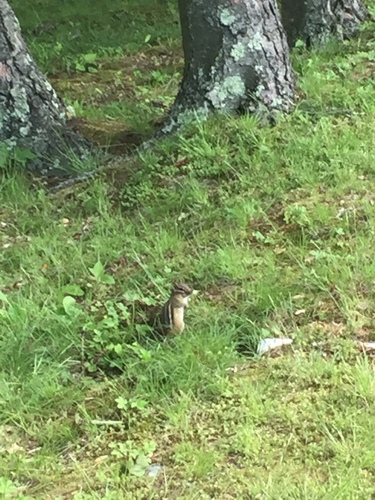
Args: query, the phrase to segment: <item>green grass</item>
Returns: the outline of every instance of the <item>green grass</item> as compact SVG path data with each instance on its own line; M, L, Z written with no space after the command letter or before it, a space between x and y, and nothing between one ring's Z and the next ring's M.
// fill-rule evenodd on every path
M375 165L375 101L371 71L375 41L371 24L358 39L308 53L299 49L292 55L303 96L293 114L281 118L273 128L262 128L253 117L232 118L218 117L119 165L91 183L49 197L42 188L31 189L21 173L0 179L0 497L21 499L70 498L75 500L157 498L371 499L375 492L374 394L375 378L373 359L356 348L356 340L374 340L374 301ZM181 64L177 27L172 28L170 12L155 2L120 3L127 13L120 25L92 4L62 3L52 11L57 20L64 19L50 36L32 37L33 26L48 19L48 0L40 7L13 3L39 64L53 67L53 82L97 134L121 123L127 130L147 133L166 110L151 105L160 95L166 107L174 98ZM164 301L174 280L184 280L200 290L188 311L185 335L162 344L149 340L145 320L151 309ZM259 338L274 336L291 336L295 342L278 356L260 359L253 354ZM66 46L66 57L54 66L50 48L56 41L68 39L72 18L85 36ZM79 72L66 62L94 50L102 64L97 73ZM163 472L155 479L143 475L149 461L163 464ZM154 23L155 46L144 48L147 33L144 16ZM104 48L122 47L114 59ZM112 29L95 30L97 22Z
M136 2L129 0L114 0L109 7L98 0L86 0L78 2L71 0L57 3L53 0L32 0L26 4L19 0L15 0L12 5L19 19L22 30L32 51L43 69L50 72L66 68L74 70L77 63L84 61L84 55L93 54L99 57L117 57L126 52L136 52L153 45L175 43L175 39L179 36L178 14L177 5L169 0L140 0Z

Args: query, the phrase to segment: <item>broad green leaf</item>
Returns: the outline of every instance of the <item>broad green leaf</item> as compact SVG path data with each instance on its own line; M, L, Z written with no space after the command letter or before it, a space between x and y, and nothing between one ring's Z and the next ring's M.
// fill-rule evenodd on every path
M119 396L121 397L116 398L117 407L120 409L127 409L128 407L128 400L126 398Z
M96 279L99 279L104 273L104 268L103 264L99 261L91 268L89 268L89 270Z
M111 285L115 283L115 282L114 278L110 275L106 274L104 268L103 264L99 261L93 267L88 269L98 282Z
M65 296L62 302L64 310L67 315L70 316L75 316L79 311L79 309L76 304L76 300L71 296Z
M115 280L113 276L106 274L102 274L104 275L100 276L99 281L104 284L108 284L110 285L115 284Z
M88 53L83 56L84 61L88 63L93 63L95 62L97 58L97 54L95 53Z
M135 476L140 477L144 476L146 470L150 463L150 459L143 454L138 455L138 456L134 465L130 467L130 471L129 469L130 474Z
M116 354L120 355L123 351L123 348L121 344L116 344L114 347L114 352L115 350Z
M134 399L136 400L132 400L130 405L132 409L133 408L136 408L140 410L144 409L147 406L148 402L149 401Z
M67 294L73 296L83 296L84 294L84 290L82 290L82 288L77 285L73 284L69 285L64 286L62 290L64 294Z
M86 69L84 65L80 63L77 63L75 67L76 70L81 72L85 72Z

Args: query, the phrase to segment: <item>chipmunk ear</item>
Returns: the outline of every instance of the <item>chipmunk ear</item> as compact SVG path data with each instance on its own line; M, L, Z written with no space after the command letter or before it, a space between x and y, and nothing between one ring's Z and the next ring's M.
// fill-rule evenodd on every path
M184 283L175 283L172 290L172 293L179 294L180 294L183 296L189 296L193 293L193 289L188 285Z
M184 294L185 295L189 292L190 288L187 284L186 286L185 283L174 283L173 287L173 291Z

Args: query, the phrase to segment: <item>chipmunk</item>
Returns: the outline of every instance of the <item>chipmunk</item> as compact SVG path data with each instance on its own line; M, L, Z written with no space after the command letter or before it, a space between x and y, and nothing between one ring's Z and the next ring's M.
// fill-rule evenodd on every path
M184 330L185 326L184 319L185 308L187 308L191 296L198 293L186 284L179 284L174 284L172 290L170 297L163 307L157 318L157 322L156 327L161 333L165 335L170 333L180 335Z

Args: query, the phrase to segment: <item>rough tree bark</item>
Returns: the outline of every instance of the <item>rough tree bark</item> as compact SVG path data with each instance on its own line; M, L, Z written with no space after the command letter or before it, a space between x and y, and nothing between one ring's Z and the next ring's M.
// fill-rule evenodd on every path
M282 0L282 18L284 27L287 33L288 41L289 46L294 46L295 42L299 39L304 41L308 47L322 45L333 37L344 39L350 38L354 36L358 33L360 25L369 17L369 12L361 0Z
M46 175L58 175L64 178L72 168L72 156L78 159L85 160L93 149L90 143L67 126L67 119L66 108L33 60L22 37L18 21L14 13L6 0L0 0L0 143L6 144L10 151L16 147L33 152L37 156L28 162L27 167L36 173Z
M275 0L179 0L179 4L185 61L183 80L177 97L162 131L166 132L186 122L192 115L204 118L213 110L229 113L244 111L254 112L260 109L288 111L293 103L295 79L290 64L287 42Z

